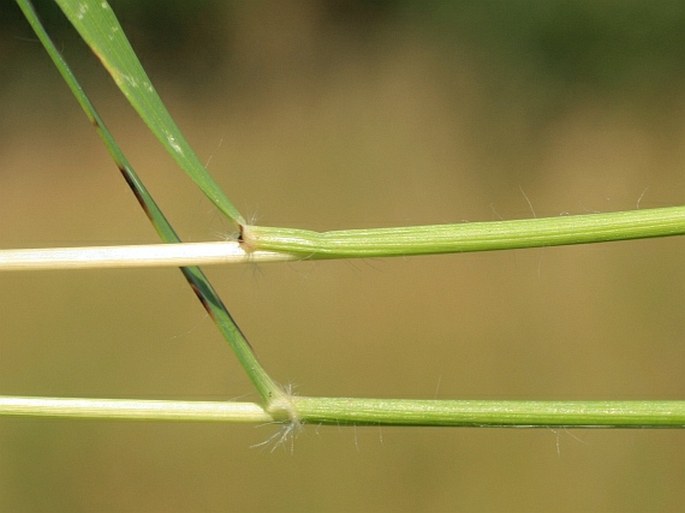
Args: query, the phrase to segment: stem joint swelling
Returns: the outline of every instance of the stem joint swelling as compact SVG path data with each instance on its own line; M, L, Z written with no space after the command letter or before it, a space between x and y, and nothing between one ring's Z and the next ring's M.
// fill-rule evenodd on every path
M248 253L252 252L256 249L254 245L254 239L249 225L247 225L240 223L238 226L238 232L237 241L240 245L242 249Z
M303 423L299 413L294 403L292 393L292 387L288 386L277 395L272 396L267 405L265 410L272 418L276 422L284 424L286 427L282 438L286 438L291 434L297 432L301 427Z

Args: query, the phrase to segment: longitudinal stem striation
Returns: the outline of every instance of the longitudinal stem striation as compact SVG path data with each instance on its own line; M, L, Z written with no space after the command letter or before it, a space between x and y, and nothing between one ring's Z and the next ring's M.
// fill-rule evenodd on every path
M342 230L323 232L275 227L244 226L241 233L247 249L293 253L309 259L378 257L500 250L591 243L680 235L685 234L685 206L604 213L515 220L388 228Z

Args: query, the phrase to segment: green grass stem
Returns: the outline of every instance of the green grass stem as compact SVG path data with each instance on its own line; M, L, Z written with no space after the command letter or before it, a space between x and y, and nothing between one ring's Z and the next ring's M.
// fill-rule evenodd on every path
M298 229L256 226L243 227L242 239L248 249L290 253L312 259L382 257L513 249L603 242L680 235L685 234L685 206L591 214L515 220L388 228L342 230L322 232Z
M225 241L195 243L71 248L48 248L13 250L0 250L0 270L21 270L200 265L283 261L299 259L363 258L513 249L603 242L678 235L685 234L685 206L653 209L532 219L373 229L342 230L321 233L297 229L253 226L243 227L243 242Z
M479 427L578 427L649 428L663 427L680 428L685 427L685 401L523 401L501 400L424 400L356 398L292 397L292 403L304 423L343 425L347 424L362 425L443 426Z

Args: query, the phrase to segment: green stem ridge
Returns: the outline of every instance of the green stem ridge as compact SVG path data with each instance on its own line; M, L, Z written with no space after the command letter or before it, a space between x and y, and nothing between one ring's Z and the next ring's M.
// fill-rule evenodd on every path
M255 226L243 226L241 239L247 249L285 252L312 259L381 257L513 249L602 242L680 235L685 234L685 206L604 213L515 220L388 228L343 230L320 232L298 229Z
M424 400L348 398L293 397L292 401L303 423L326 424L444 426L479 427L595 427L654 428L661 427L680 428L685 427L685 401L576 401Z

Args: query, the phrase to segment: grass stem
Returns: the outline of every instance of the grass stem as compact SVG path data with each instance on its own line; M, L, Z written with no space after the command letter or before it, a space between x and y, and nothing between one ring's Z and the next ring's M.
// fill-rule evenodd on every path
M239 423L260 423L273 421L272 417L258 404L246 402L193 401L110 399L47 397L22 397L0 396L0 415L13 416L37 416L61 418L85 418L145 420L192 421L217 421Z
M238 242L224 241L220 242L176 243L157 244L61 248L15 249L0 250L0 271L65 270L69 269L155 267L179 267L195 265L226 264L294 260L296 256L283 253L260 251L249 253L244 250Z
M480 427L566 427L589 428L595 427L618 428L685 428L685 401L546 401L484 400L419 400L397 399L301 397L292 397L292 403L304 423L343 425L402 425Z
M529 248L671 236L685 234L685 206L641 210L517 220L369 229L340 230L321 233L298 229L255 226L243 227L242 242L233 241L69 248L53 248L0 250L0 270L19 270L181 266L285 261L301 259L365 258Z
M515 220L388 228L342 230L324 232L316 232L308 230L251 226L243 227L243 239L246 245L254 250L278 251L297 254L304 258L316 259L402 256L428 254L500 250L603 242L680 235L685 234L685 206L589 214Z
M247 402L108 399L0 396L0 416L37 416L59 418L83 418L244 423L285 422L292 421L306 424L341 425L428 426L476 427L509 427L524 428L547 427L599 428L685 428L685 401L572 401L426 400L359 398L289 397L290 404L298 411L290 417L274 416L258 404Z

